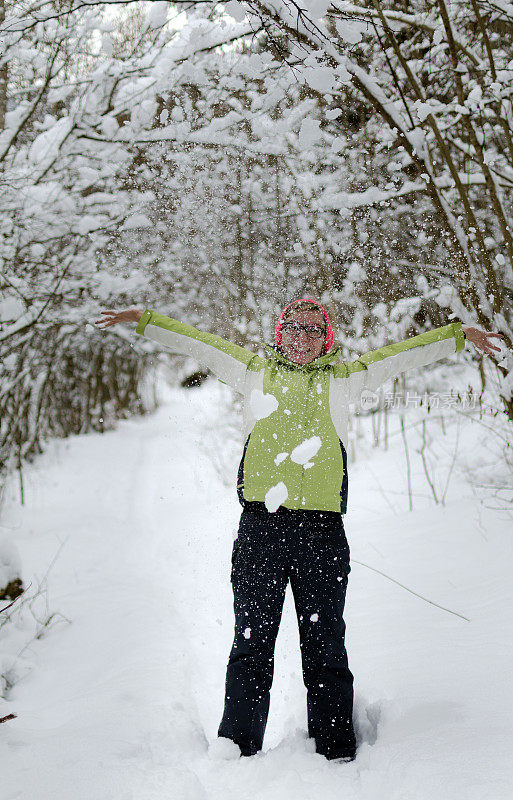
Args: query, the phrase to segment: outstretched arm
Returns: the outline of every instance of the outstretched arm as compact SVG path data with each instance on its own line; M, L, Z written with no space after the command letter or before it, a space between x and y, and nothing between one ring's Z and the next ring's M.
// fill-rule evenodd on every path
M176 353L190 356L209 369L221 380L239 392L243 391L247 366L253 360L258 358L255 354L216 335L207 333L151 310L130 309L122 312L104 311L105 319L97 322L105 327L121 322L130 321L138 321L136 332L160 344Z
M419 335L402 342L392 344L366 354L353 363L339 366L338 370L342 376L342 370L346 369L346 377L350 377L351 397L353 401L357 400L363 388L374 391L388 380L407 370L428 365L463 349L467 338L488 354L500 350L490 341L490 337L502 338L500 334L490 334L457 322Z

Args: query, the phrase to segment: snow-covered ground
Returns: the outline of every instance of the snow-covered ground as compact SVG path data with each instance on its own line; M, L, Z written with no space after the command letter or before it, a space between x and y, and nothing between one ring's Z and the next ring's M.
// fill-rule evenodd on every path
M223 703L224 675L233 627L229 570L231 549L240 511L231 481L236 469L235 449L215 427L226 405L228 390L212 382L188 392L162 386L163 406L150 417L121 422L115 431L53 442L25 475L25 506L20 506L17 482L9 487L0 533L8 534L20 549L25 581L35 584L58 553L48 577L48 609L64 615L14 660L33 621L28 613L0 636L1 666L20 678L0 707L0 716L16 712L17 718L0 726L2 800L155 800L336 799L381 800L509 800L513 793L512 725L513 691L512 517L484 505L464 480L462 465L476 458L474 434L462 436L445 506L433 502L416 453L411 452L414 509L409 513L404 450L400 435L392 431L388 452L374 450L362 439L351 471L347 531L353 559L347 603L348 651L355 682L359 753L353 764L333 764L316 754L306 735L306 713L294 609L288 593L278 641L270 717L264 751L251 759L224 760L215 743ZM442 487L451 465L455 427L439 433L442 457L435 476ZM466 621L415 596L374 570L381 571L427 598L470 619ZM228 473L221 479L219 463Z

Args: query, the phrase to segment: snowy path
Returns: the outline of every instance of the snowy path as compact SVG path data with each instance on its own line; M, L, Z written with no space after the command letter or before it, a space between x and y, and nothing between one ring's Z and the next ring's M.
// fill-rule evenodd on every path
M509 800L513 791L511 741L513 688L510 679L512 657L511 520L490 511L479 513L468 498L414 512L393 514L362 458L352 471L347 530L353 558L383 570L428 597L471 618L469 623L432 607L366 568L353 564L347 610L349 657L356 680L356 709L362 741L355 763L335 766L313 752L305 732L305 705L293 608L288 595L277 647L276 670L265 752L251 759L223 761L208 754L208 742L214 740L222 708L225 669L233 626L228 562L239 513L233 490L223 486L200 442L216 418L215 400L223 389L210 385L189 393L167 390L165 404L153 417L120 423L117 431L56 442L29 472L26 507L11 499L3 523L14 530L27 577L51 561L60 543L65 542L50 575L50 605L71 619L31 646L30 663L36 666L14 688L5 712L16 711L18 719L0 727L2 758L2 800L68 800L149 800L166 797L175 800L332 799ZM375 455L372 467L383 485L403 468L392 453Z

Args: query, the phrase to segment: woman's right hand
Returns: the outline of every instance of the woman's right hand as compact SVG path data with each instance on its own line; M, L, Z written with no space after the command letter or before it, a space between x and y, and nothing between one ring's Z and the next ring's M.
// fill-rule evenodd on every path
M139 309L129 309L118 312L110 310L100 312L105 316L100 320L96 320L94 324L99 325L103 329L118 323L129 322L139 322L144 312Z

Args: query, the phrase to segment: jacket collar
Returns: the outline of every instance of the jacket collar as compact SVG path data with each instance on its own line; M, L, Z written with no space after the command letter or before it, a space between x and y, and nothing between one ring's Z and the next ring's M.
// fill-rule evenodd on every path
M277 347L264 344L264 348L267 356L270 360L280 364L290 369L306 372L309 372L324 369L341 360L342 350L338 347L334 347L327 353L318 357L312 361L304 365L300 365L290 360L279 351Z

